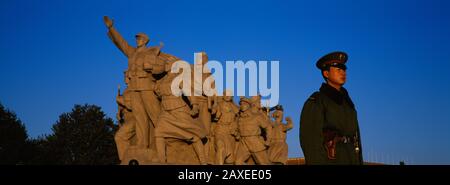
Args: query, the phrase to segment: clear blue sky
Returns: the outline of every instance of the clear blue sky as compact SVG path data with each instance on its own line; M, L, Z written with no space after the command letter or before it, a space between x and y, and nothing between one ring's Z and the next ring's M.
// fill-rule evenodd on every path
M107 14L115 20L115 25L127 40L134 43L133 35L138 32L146 32L152 40L150 44L155 45L162 41L165 45L163 50L189 61L193 61L193 52L206 51L211 59L220 61L237 59L244 60L280 60L280 101L287 115L293 117L296 126L288 135L289 153L290 157L303 156L299 144L298 129L299 115L304 102L312 92L318 89L322 79L314 64L319 57L334 50L343 50L349 54L347 87L357 107L363 142L365 160L393 163L402 160L416 164L450 164L450 64L450 5L448 1L395 1L385 0L361 1L256 1L252 2L232 1L217 2L203 1L58 1L32 1L0 1L0 102L17 113L26 126L30 135L34 137L50 132L50 128L61 113L70 111L74 104L89 103L99 105L110 117L114 117L116 110L115 100L117 84L123 84L122 72L126 67L126 58L108 39L102 17Z

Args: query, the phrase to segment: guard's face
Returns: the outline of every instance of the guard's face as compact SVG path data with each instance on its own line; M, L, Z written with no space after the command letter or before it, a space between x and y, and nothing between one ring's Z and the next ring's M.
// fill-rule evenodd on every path
M329 67L331 68L327 71L323 71L323 75L328 79L328 81L334 84L341 85L341 86L345 84L346 80L346 70L336 67Z

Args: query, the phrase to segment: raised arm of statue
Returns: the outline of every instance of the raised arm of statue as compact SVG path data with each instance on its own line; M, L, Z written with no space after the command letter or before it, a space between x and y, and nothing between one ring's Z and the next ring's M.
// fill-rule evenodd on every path
M108 16L104 16L104 22L108 29L108 35L109 37L116 46L128 57L132 55L136 49L131 46L128 43L113 26L113 22Z
M290 117L286 117L287 124L282 128L284 128L283 131L286 131L284 132L291 130L293 127L293 123L291 118Z

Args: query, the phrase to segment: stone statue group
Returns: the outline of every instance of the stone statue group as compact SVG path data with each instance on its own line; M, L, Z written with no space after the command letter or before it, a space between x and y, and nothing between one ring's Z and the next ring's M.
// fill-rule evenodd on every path
M181 59L161 51L161 46L146 47L150 39L145 33L137 33L136 38L137 47L130 46L113 26L113 21L105 15L104 22L108 29L108 35L112 41L128 58L128 68L124 74L126 87L123 92L119 91L116 99L119 109L117 115L120 127L115 136L118 153L122 164L234 164L238 165L251 164L265 165L270 164L286 164L288 153L288 146L286 142L286 132L294 127L292 121L288 116L286 119L287 123L283 123L283 109L281 105L269 109L261 106L261 96L240 97L239 106L234 103L230 91L225 91L223 96L197 96L175 95L171 89L172 83L178 74L171 72L172 64ZM202 77L203 81L212 74L204 72ZM207 55L203 53L202 62L208 62Z

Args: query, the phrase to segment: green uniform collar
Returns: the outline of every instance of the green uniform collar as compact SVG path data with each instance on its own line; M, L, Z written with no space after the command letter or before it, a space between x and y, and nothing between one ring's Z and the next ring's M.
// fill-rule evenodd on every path
M347 90L343 87L342 86L340 91L339 91L333 87L325 83L322 83L322 85L320 88L320 92L324 94L337 103L337 104L342 105L344 100L345 100L349 103L352 108L354 108L354 105L351 99L348 94Z

